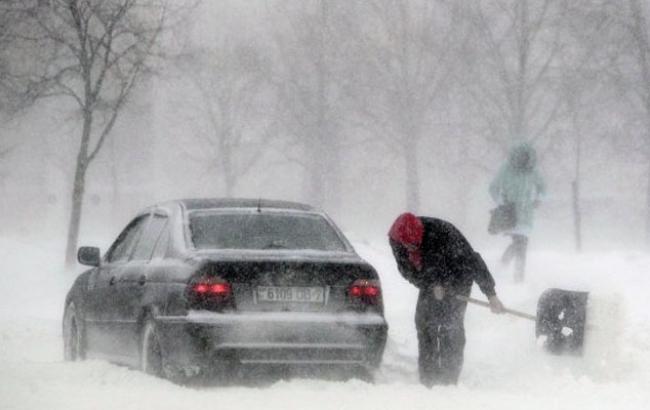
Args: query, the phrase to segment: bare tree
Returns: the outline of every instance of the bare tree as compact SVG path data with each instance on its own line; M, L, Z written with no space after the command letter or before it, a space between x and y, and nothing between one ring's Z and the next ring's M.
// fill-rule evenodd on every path
M164 0L50 0L32 2L27 14L31 22L39 31L31 38L41 48L48 71L42 82L48 84L48 96L69 98L79 108L81 120L81 131L79 137L79 148L76 159L72 195L72 201L65 258L66 266L72 266L75 260L86 181L86 173L104 146L119 116L140 79L148 72L151 59L166 17L166 5Z
M10 117L32 104L39 97L40 84L34 81L42 73L43 67L35 65L35 51L27 39L34 29L28 23L24 16L25 4L17 0L1 0L0 5L0 115ZM8 147L2 148L2 142L0 142L0 150L4 150L6 155Z
M644 204L646 216L645 231L646 244L650 244L650 26L648 22L650 15L650 8L645 2L637 0L627 0L623 2L608 0L593 0L593 9L610 22L612 27L600 34L602 47L608 58L607 74L617 91L618 102L624 109L631 127L625 134L627 138L617 138L615 142L616 148L625 154L628 161L638 157L646 167L646 186Z
M646 200L645 199L646 215L646 224L645 228L646 236L646 243L650 246L650 27L648 23L648 13L650 13L650 9L648 5L637 0L629 0L629 19L630 23L627 25L633 40L631 44L634 48L635 63L637 64L638 86L634 88L638 95L639 101L645 116L644 148L643 153L646 159L647 173Z
M0 170L0 194L2 198L0 202L4 202L8 200L5 181L12 172L11 168L3 166L12 153L24 142L22 138L8 133L5 126L7 122L14 120L28 108L33 105L43 90L34 78L40 77L45 67L34 64L36 51L26 39L35 30L28 23L24 17L25 3L18 0L0 0L0 168L5 168Z
M562 22L564 37L569 44L569 52L561 53L561 97L569 117L567 127L569 131L568 137L572 144L573 164L571 186L575 249L579 252L583 249L583 233L582 190L584 175L583 169L586 146L594 141L594 135L589 135L592 131L587 126L593 124L594 112L601 108L604 94L600 92L603 87L602 77L607 71L607 61L599 51L602 44L598 34L609 29L611 21L602 14L600 8L591 0L573 2L567 9Z
M341 119L345 117L341 102L342 97L340 84L343 80L340 72L341 56L350 40L346 35L349 23L348 12L351 2L341 1L314 0L301 2L277 1L271 3L270 14L282 17L275 20L278 24L272 29L280 59L273 80L277 89L279 101L284 110L280 115L281 125L288 138L287 144L284 150L289 159L303 167L306 173L305 191L310 202L331 208L338 206L342 173L342 162Z
M18 41L16 29L16 14L18 10L17 2L12 1L1 1L0 4L0 113L5 113L13 109L16 92L15 76L14 72L15 68L11 63L16 44Z
M9 99L7 94L12 91L12 85L9 78L10 72L8 65L11 57L7 51L8 46L12 41L12 34L10 31L10 25L12 20L12 4L10 3L0 2L0 112L6 111L7 101Z
M187 74L199 97L198 103L192 105L192 118L201 125L195 133L199 144L190 144L188 150L195 151L192 155L208 162L211 175L215 170L217 176L222 179L225 196L232 196L238 183L262 157L269 147L269 142L275 135L273 117L270 107L269 97L272 93L269 88L268 78L270 62L261 55L260 51L252 46L224 40L218 48L196 50L189 56L185 55L180 59L179 68Z
M356 96L358 102L357 107L370 121L370 128L388 145L390 153L394 153L404 162L406 205L409 210L417 211L420 205L421 163L419 156L423 140L427 138L440 103L446 100L453 78L458 50L462 48L464 40L458 4L439 1L422 1L374 0L366 3L362 15L366 17L360 40L365 54L365 65L358 73L357 83L366 88ZM441 141L435 136L428 142L435 144Z
M543 0L539 1L521 0L480 0L475 2L471 12L477 49L481 63L474 66L476 78L472 93L477 111L489 129L488 139L505 149L514 141L520 140L535 141L548 134L549 127L556 122L562 110L560 94L555 92L557 75L556 62L563 47L561 32L557 27L568 3L564 0Z

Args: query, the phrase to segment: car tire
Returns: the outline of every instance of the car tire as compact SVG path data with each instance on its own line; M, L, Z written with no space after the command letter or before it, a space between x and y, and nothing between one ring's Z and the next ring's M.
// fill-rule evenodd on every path
M374 370L364 367L359 367L353 371L351 375L353 379L357 379L364 382L371 384L375 384L375 374Z
M371 384L375 384L375 371L366 367L361 366L349 369L344 380L348 381L353 380L359 380Z
M160 341L160 338L155 321L149 316L145 321L142 329L141 336L140 363L141 370L146 373L154 376L163 378L165 376L164 369L164 359Z
M84 360L86 357L86 350L83 324L74 302L70 302L66 307L63 320L63 331L64 359L67 361L75 361Z

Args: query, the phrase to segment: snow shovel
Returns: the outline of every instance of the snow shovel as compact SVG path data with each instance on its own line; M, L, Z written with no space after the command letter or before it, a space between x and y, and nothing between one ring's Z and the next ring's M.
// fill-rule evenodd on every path
M536 316L526 313L506 308L504 313L536 322L536 337L544 340L543 346L550 353L559 355L564 354L581 355L583 351L586 326L586 312L588 292L570 291L559 289L548 289L542 293L538 301ZM489 303L466 296L456 295L457 299L470 303L489 308Z

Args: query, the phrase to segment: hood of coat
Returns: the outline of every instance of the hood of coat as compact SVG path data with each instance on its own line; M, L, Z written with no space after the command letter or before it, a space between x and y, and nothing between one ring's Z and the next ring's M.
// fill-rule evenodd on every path
M389 234L389 238L398 243L404 246L411 248L420 246L424 235L424 226L420 218L411 213L404 213L397 218L391 227Z
M513 170L517 172L532 172L536 167L537 159L536 152L532 145L526 142L527 143L521 143L516 145L511 148L508 159L508 166Z
M420 218L411 213L404 213L397 218L391 227L389 233L389 239L407 250L408 258L413 266L419 271L422 267L422 254L421 247L424 234L424 224Z

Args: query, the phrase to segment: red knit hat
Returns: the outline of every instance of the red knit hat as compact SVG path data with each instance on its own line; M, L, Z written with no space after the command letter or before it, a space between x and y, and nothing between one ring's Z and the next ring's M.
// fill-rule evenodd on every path
M407 248L408 258L417 270L422 270L422 253L420 248L424 234L424 226L421 219L411 213L404 213L397 218L393 224L389 232L389 238L397 243L401 244Z
M403 213L394 222L389 232L389 238L403 245L420 246L424 233L424 227L422 221L418 217L411 213Z

